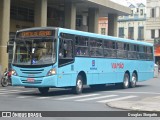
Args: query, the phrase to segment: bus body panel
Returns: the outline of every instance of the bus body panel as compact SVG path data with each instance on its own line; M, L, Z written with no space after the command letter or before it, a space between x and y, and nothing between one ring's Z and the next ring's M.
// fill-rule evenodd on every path
M73 67L73 64L69 64L58 68L58 86L61 87L69 86L73 86L73 83L75 86L75 78L76 80L75 76L77 76L73 74L76 74Z
M27 86L38 87L51 86L49 87L57 86L57 75L47 76L48 73L50 69L55 68L56 68L56 65L47 67L35 68L25 68L13 66L12 67L16 72L18 76L16 76L12 75L12 85L15 86Z
M57 85L57 77L55 74L54 76L50 76L41 78L34 78L34 82L27 82L27 78L25 78L17 76L12 76L12 85L14 86L18 86L33 87L56 87Z
M88 58L76 57L75 60L74 66L76 66L75 69L79 72L83 70L86 73L87 77L87 85L98 84L116 83L123 82L124 73L128 71L130 76L131 77L134 71L136 71L138 75L138 81L148 80L149 79L153 78L153 67L154 63L151 61L146 61L144 64L144 61L130 60L109 59L99 58L98 59L92 58ZM93 67L93 60L95 65ZM78 64L81 62L83 64ZM90 77L87 76L92 76ZM74 79L73 81L75 81Z

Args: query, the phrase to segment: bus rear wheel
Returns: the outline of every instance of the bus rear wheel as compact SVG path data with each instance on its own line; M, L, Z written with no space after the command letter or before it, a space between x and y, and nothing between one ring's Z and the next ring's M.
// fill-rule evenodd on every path
M121 83L117 83L115 84L117 88L127 89L129 86L129 74L127 73L124 74L123 82Z
M73 88L73 92L76 94L81 94L83 89L83 79L81 75L78 75L76 82L76 86L74 87Z
M129 86L129 74L127 73L124 74L123 84L122 85L123 89L127 89Z
M131 89L132 88L136 87L137 77L136 73L133 73L132 76L130 84Z
M49 87L45 87L41 88L38 88L39 92L44 95L45 94L47 94L49 90Z

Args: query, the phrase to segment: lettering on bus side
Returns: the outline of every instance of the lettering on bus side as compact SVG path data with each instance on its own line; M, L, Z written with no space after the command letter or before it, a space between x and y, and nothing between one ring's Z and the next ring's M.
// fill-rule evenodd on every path
M112 63L112 68L115 69L123 69L124 68L124 64L122 63Z

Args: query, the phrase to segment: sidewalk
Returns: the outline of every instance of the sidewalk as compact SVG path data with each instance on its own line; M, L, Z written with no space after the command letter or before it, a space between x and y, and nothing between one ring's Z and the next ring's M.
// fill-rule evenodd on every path
M160 96L155 96L157 97L151 97L143 99L139 101L118 101L106 103L106 105L110 106L111 107L123 109L129 110L142 111L160 111L160 103L159 105L160 101Z

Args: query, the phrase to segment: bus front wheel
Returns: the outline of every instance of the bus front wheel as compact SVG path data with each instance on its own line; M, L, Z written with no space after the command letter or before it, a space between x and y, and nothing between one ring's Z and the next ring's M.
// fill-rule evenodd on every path
M49 87L45 87L41 88L38 88L40 93L43 94L43 95L48 93L49 89Z
M83 89L83 79L81 75L78 75L76 82L76 86L73 88L73 92L76 94L81 94Z

